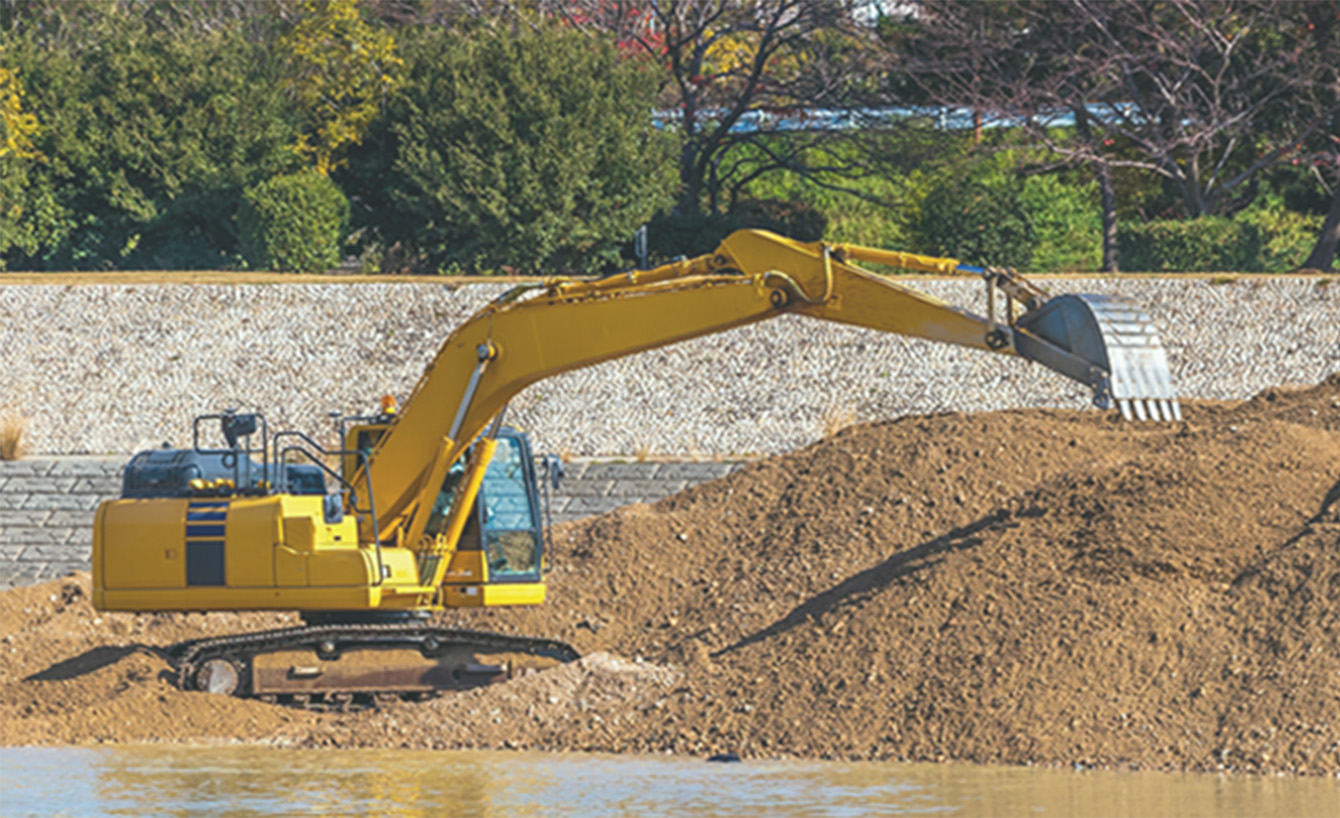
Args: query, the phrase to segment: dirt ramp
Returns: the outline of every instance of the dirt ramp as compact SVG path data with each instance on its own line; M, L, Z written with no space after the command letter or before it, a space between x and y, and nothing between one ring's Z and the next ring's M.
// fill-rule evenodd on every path
M1190 434L1174 437L1106 472L1063 475L1011 501L1005 509L859 572L718 655L724 687L747 691L759 669L787 667L762 710L771 724L748 727L824 755L1214 769L1338 769L1340 761L1330 715L1337 703L1334 618L1312 600L1284 586L1260 587L1261 563L1328 588L1337 541L1300 537L1325 499L1324 487L1340 479L1340 440L1287 424L1258 430L1251 453ZM816 723L811 714L832 715L833 723ZM1307 666L1290 660L1308 654Z
M1043 412L927 416L852 428L799 452L755 463L722 480L700 485L654 506L634 506L557 530L558 551L549 604L540 610L487 612L482 618L521 628L555 629L588 649L662 648L702 629L711 629L717 639L739 639L846 578L961 529L977 526L1013 499L1059 475L1107 470L1169 435L1156 427L1135 428L1092 413Z

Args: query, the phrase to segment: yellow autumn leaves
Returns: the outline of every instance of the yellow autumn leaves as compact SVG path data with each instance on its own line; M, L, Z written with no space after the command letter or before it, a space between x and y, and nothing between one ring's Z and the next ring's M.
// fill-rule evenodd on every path
M41 155L35 149L32 140L40 128L35 115L25 109L22 82L15 71L0 65L0 138L0 158L25 159L37 158Z
M295 149L316 172L326 175L338 165L337 155L345 146L359 144L380 111L383 100L400 82L404 64L395 52L395 40L389 32L371 27L361 18L358 0L302 0L296 22L279 43L290 64L285 86L294 97L305 119Z

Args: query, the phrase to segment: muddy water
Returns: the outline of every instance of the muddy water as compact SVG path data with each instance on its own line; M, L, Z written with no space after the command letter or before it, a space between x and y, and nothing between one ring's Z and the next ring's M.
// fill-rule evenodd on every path
M125 747L117 748L0 748L0 813L8 818L57 815L262 816L296 815L459 816L786 815L827 816L903 815L1052 816L1340 816L1340 783L1335 780L1150 773L1077 772L1001 767L814 762L753 762L713 765L697 759L488 752L312 751L235 747Z

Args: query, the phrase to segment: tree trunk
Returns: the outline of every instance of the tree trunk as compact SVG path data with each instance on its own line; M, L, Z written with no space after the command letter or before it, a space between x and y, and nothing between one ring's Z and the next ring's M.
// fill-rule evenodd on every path
M1303 263L1301 267L1329 271L1337 253L1337 248L1340 243L1340 184L1337 184L1331 205L1320 232L1317 243L1307 259Z
M697 153L694 146L686 140L681 152L679 165L681 186L680 193L675 209L678 214L686 217L695 214L700 210L701 204L702 179L698 172Z
M1117 222L1116 199L1110 166L1101 158L1095 158L1092 163L1099 185L1102 213L1102 271L1106 273L1119 273L1117 241Z
M1089 123L1086 107L1082 104L1071 106L1076 119L1076 132L1091 153L1090 163L1099 186L1102 212L1102 271L1108 273L1119 272L1117 240L1117 222L1116 199L1110 166L1102 155L1099 146L1095 145Z

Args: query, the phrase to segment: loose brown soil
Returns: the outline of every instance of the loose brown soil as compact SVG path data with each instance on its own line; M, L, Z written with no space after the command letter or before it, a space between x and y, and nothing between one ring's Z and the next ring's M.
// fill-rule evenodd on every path
M1184 425L1130 425L1098 413L1031 411L915 417L851 428L803 450L762 461L652 506L635 506L558 528L549 602L541 608L453 613L441 618L457 625L565 638L586 655L582 661L492 688L353 714L320 714L174 689L164 661L146 648L196 636L293 624L286 614L108 615L90 610L87 575L0 594L0 744L243 740L313 746L494 747L823 757L1340 773L1340 374L1315 388L1271 390L1246 403L1191 403Z

